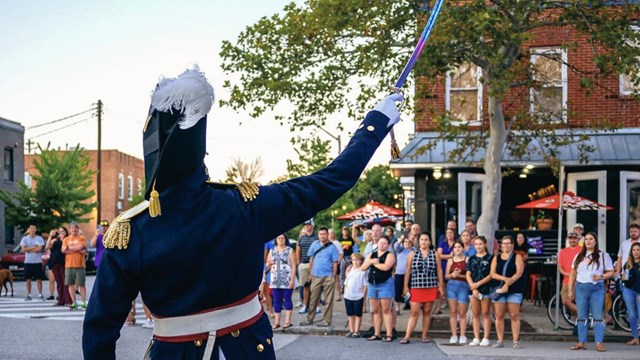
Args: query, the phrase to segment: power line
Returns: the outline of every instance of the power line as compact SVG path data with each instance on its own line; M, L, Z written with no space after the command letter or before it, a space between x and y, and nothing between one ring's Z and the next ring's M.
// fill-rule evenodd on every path
M26 130L29 130L48 125L52 124L69 119L95 110L96 109L92 108L82 112L64 117L63 118L44 123L32 126L26 127ZM42 135L37 135L40 136Z
M85 122L91 119L93 117L89 117L84 119L83 119L61 127L55 129L41 134L30 137L29 140L49 134L75 125L82 122Z

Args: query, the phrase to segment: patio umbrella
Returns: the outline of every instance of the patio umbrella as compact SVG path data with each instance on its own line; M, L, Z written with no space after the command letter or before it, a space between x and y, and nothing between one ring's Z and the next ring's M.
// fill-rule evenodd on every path
M376 218L394 216L403 216L404 212L399 209L385 205L375 201L370 201L365 205L353 211L338 217L335 219L342 220L375 219Z
M562 210L597 210L602 209L611 210L612 208L606 205L578 196L571 192L565 192L562 199ZM558 193L550 196L523 204L516 206L516 208L529 209L552 210L558 210L560 206L560 198Z
M613 208L604 204L578 196L571 192L565 192L561 199L558 193L556 194L516 206L516 208L529 209L554 210L562 209L563 210L611 210ZM557 239L558 252L561 248L562 237L562 227L563 211L559 211L558 241ZM560 287L560 273L556 270L556 299L559 299ZM560 301L556 301L556 312L555 316L556 330L558 326L559 316L559 307ZM563 184L562 177L561 178L561 188ZM565 172L562 169L562 174Z

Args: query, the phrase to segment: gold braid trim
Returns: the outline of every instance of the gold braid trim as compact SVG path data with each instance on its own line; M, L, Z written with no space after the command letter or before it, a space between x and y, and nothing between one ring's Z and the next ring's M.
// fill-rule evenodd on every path
M149 207L149 201L145 200L122 213L114 220L108 230L105 234L103 240L104 247L111 249L117 248L121 250L127 249L131 233L131 228L130 219L131 219L147 210Z
M394 134L393 129L391 129L391 157L394 161L395 160L399 159L401 156L401 152L398 145L397 144Z
M161 215L161 206L159 198L159 193L155 189L155 180L154 183L152 187L152 192L150 193L149 204L149 215L153 218L158 216Z
M127 248L129 242L131 230L129 219L123 219L119 216L111 225L105 235L103 241L104 247L111 249L117 248L122 250Z
M236 185L236 189L239 191L245 202L251 201L255 199L259 193L258 183L244 181Z

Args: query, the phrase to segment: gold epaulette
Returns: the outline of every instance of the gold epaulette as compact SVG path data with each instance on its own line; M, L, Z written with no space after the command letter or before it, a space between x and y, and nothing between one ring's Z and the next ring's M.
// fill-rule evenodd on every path
M222 189L226 189L235 188L240 194L245 202L252 201L258 197L259 193L259 184L256 182L252 182L244 181L238 184L217 183L207 179L206 183L214 187Z
M105 234L103 240L104 247L110 249L117 248L122 250L128 247L131 231L130 220L136 216L149 208L149 201L145 200L126 211L122 213L114 220Z

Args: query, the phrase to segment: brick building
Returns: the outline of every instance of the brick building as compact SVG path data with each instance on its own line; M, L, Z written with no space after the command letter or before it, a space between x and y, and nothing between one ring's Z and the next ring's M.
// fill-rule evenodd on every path
M0 118L0 148L3 152L2 158L0 158L0 167L2 170L2 179L0 182L0 189L11 192L15 192L18 190L17 181L21 180L24 173L23 150L25 128L19 123L2 118ZM12 249L19 240L19 235L13 225L5 222L5 210L4 203L0 202L0 254L4 253L7 249Z
M144 175L144 164L143 160L116 150L102 150L101 163L102 170L101 175L101 189L100 214L101 218L111 221L123 211L130 207L129 203L133 196L139 194L144 191L143 187ZM80 223L80 228L88 239L93 237L98 222L96 209L92 213L87 215L91 220L87 223ZM35 171L33 164L34 155L30 154L25 154L24 158L25 172L31 174ZM91 160L89 165L91 169L97 170L97 158L98 154L97 150L85 150L84 153L89 156ZM96 192L93 201L97 201L97 183L95 179L91 189Z
M613 206L611 211L566 211L566 231L577 222L584 223L586 231L595 231L601 239L608 239L601 247L610 253L617 252L619 241L627 238L628 223L640 221L640 101L630 96L635 90L625 75L614 76L605 79L588 94L580 86L580 78L566 65L548 59L554 57L587 70L596 68L593 62L593 49L585 37L570 27L549 26L535 30L531 39L521 53L530 55L529 60L550 82L544 93L528 87L512 88L504 98L505 119L514 114L540 111L537 104L544 102L547 110L563 127L580 130L598 122L607 121L617 124L622 128L614 133L593 134L588 142L597 149L590 156L589 165L580 161L576 144L561 147L558 158L565 167L566 179L565 190ZM436 79L417 78L416 93L424 96L416 100L415 135L403 150L401 159L390 162L394 175L414 177L415 183L415 220L434 234L440 234L446 227L447 218L457 220L459 229L463 229L466 218L478 220L482 207L484 172L482 168L448 162L447 154L458 146L456 141L438 139L436 117L448 111L477 130L488 125L488 99L480 81L483 71L470 64L455 70L447 76ZM544 158L535 154L536 150L533 144L530 152L524 161L506 152L501 163L504 170L512 170L509 175L503 176L502 199L498 227L503 230L527 229L531 212L515 209L516 205L529 201L527 195L549 185L558 186L558 179L554 177ZM483 148L468 159L469 162L483 163L485 155ZM424 144L437 144L432 149L423 151ZM563 49L562 44L579 44ZM557 250L550 248L545 253L550 254Z

